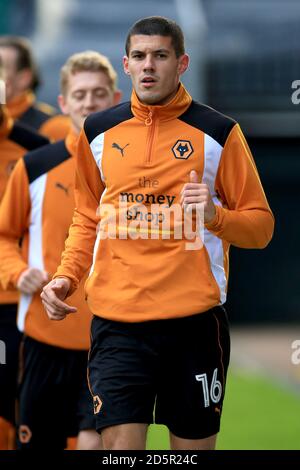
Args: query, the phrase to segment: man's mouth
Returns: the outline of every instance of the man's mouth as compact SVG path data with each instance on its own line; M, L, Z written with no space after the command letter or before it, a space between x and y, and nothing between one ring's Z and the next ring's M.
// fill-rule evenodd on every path
M156 82L156 80L152 77L144 77L141 81L142 85L147 88L153 86Z

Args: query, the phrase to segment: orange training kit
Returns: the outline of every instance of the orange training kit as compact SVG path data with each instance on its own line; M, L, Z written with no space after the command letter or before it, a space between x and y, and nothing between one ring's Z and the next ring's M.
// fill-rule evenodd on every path
M4 114L0 129L0 200L1 201L10 175L18 159L30 150L35 149L48 143L48 139L24 127L20 124L14 122L5 111ZM18 302L18 292L14 289L3 291L0 284L0 304L14 304Z
M225 302L228 276L228 253L230 244L243 248L264 248L272 238L274 220L259 179L253 159L239 125L234 121L209 107L194 102L181 83L172 101L163 106L148 106L141 104L134 92L131 101L87 118L78 145L75 216L61 264L55 276L69 276L74 291L85 270L92 265L86 287L88 305L95 315L118 321L133 322L188 316L202 312ZM186 238L178 239L174 237L172 226L165 232L159 212L180 204L180 191L189 180L190 171L195 169L201 181L209 186L217 212L213 221L205 226L203 248L188 251ZM112 204L116 210L116 236L105 237L98 225L102 211L102 228L105 221L104 212L105 204ZM143 217L154 223L148 230L149 239L144 239L146 228L129 226ZM139 208L140 202L147 207L148 215ZM123 216L121 203L128 205ZM136 240L133 235L140 235Z
M34 129L38 132L44 135L53 141L56 141L64 139L70 130L70 121L69 117L57 113L56 109L47 104L36 101L36 97L31 91L27 91L10 101L6 106L11 117L21 123Z
M19 160L10 178L0 209L0 251L2 255L0 273L1 281L6 288L14 288L21 273L29 267L34 267L48 272L51 277L58 266L71 221L74 209L75 150L78 137L70 133L64 141L49 145L28 154L23 158ZM88 350L89 346L89 332L91 316L85 301L82 285L69 300L79 309L77 313L68 315L64 321L50 321L43 307L39 292L33 295L20 295L18 315L18 326L20 331L24 331L30 337L40 342L66 349ZM18 242L22 238L23 257L20 252Z

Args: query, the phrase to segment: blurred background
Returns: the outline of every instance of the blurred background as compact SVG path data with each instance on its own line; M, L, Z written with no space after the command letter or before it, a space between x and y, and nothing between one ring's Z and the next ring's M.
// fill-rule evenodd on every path
M293 81L300 80L300 1L293 0L128 0L0 0L0 35L7 34L23 35L30 39L43 77L43 84L37 93L40 100L56 106L60 68L70 54L88 49L94 49L108 56L119 74L119 85L126 100L130 98L131 83L121 69L126 34L133 22L144 16L159 15L171 17L181 25L185 34L187 51L191 57L191 67L182 79L193 97L238 120L246 136L256 162L266 194L276 219L274 239L264 251L231 249L231 265L227 308L232 328L232 358L222 431L219 441L219 448L248 448L300 449L300 398L300 366L292 360L292 342L300 338L300 286L298 245L300 228L298 204L300 181L300 105L292 103ZM154 426L149 439L149 447L158 449L167 447L165 430Z

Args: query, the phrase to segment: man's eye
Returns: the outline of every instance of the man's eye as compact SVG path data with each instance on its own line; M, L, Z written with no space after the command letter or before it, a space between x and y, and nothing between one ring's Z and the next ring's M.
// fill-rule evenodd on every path
M103 92L97 92L96 95L97 98L105 98L107 95L107 93Z

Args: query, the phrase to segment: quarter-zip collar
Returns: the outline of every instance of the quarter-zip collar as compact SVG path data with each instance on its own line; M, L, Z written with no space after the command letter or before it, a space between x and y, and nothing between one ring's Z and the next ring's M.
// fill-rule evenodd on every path
M8 138L11 131L13 127L13 120L10 116L5 107L2 107L2 113L3 113L1 122L0 127L0 139L1 141Z
M192 98L189 94L184 87L180 82L178 90L176 94L172 100L168 103L164 105L146 105L141 103L134 90L133 90L131 98L131 106L132 112L137 119L144 121L147 126L151 125L151 119L153 115L161 121L168 121L176 118L185 112L189 106L192 100Z
M9 112L9 113L13 119L17 119L26 112L35 101L35 96L32 92L28 91L23 93L15 98L14 98L6 105Z

